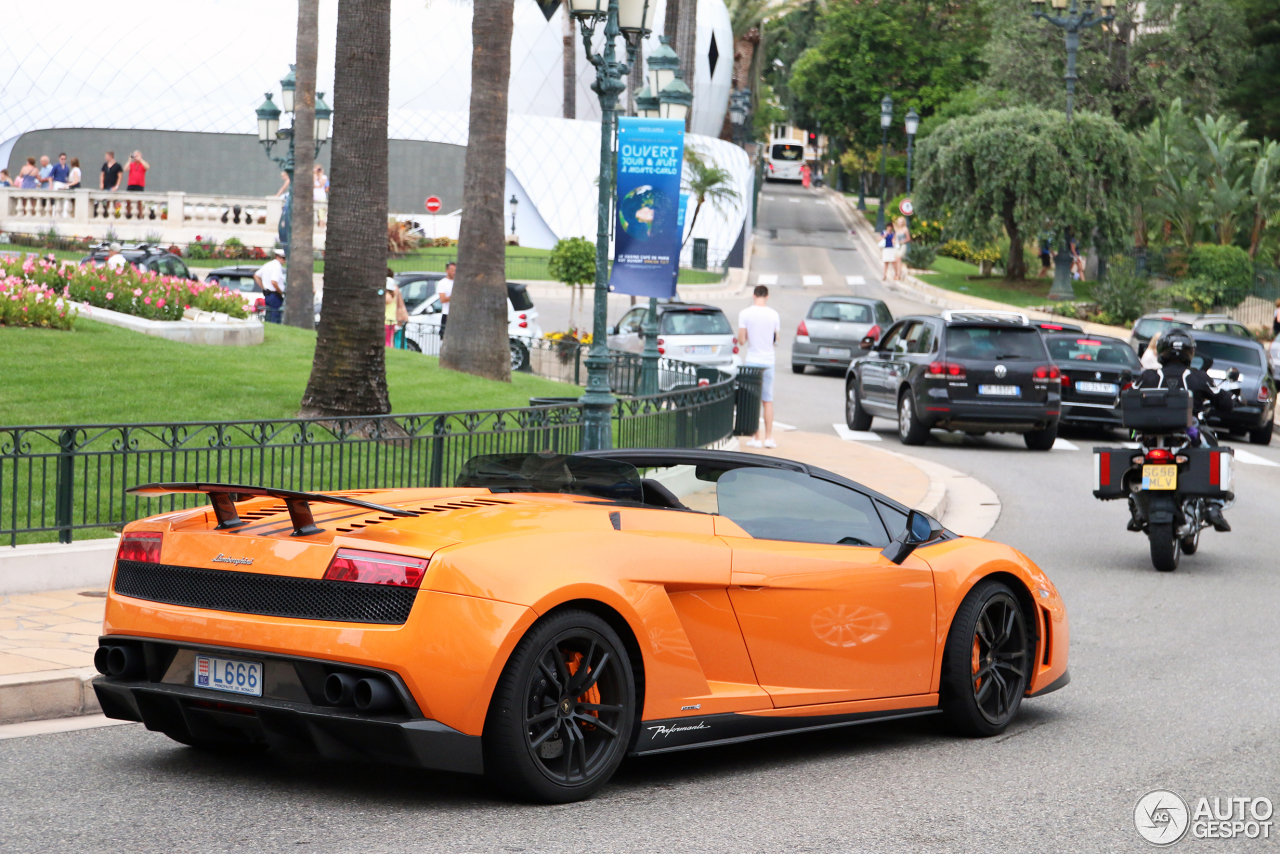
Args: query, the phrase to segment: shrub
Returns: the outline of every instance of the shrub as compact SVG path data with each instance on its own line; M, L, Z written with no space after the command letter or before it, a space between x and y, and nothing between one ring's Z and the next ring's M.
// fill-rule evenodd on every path
M913 243L919 242L934 247L941 239L943 231L943 220L933 219L918 216L912 218L909 228Z
M1100 321L1117 325L1125 325L1134 321L1151 307L1154 289L1148 279L1137 274L1133 260L1126 255L1117 255L1111 259L1105 279L1090 284L1092 288L1092 299L1098 306ZM1101 316L1105 316L1107 320L1101 320Z
M1232 245L1197 244L1191 251L1188 263L1188 272L1192 278L1207 283L1207 289L1218 295L1217 305L1236 306L1249 295L1253 286L1254 274L1252 261L1245 250Z
M993 264L1004 262L1004 253L997 247L991 246L976 250L971 250L969 254L968 260L973 263L980 263L985 262Z
M904 258L908 267L915 269L929 269L936 260L937 253L934 248L916 240L913 234L913 240L908 243Z
M4 275L0 280L0 326L33 327L67 330L71 328L78 310L56 292L43 284L32 282L20 275Z
M596 250L594 244L582 237L559 239L548 258L548 273L555 280L571 286L588 284L595 280L595 258Z
M417 236L410 234L410 224L393 219L389 219L387 225L387 251L392 254L403 254L417 248L420 242Z
M1162 290L1160 294L1167 302L1171 302L1176 308L1203 313L1211 310L1216 306L1226 304L1227 292L1222 286L1206 278L1194 277L1182 281Z
M972 251L967 241L952 239L942 244L937 250L937 254L963 261L969 261Z

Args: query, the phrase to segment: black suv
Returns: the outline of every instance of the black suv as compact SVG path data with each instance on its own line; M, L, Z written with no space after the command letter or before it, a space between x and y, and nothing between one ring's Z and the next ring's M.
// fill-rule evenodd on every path
M1060 372L1051 360L1040 331L1021 314L1010 312L972 312L948 311L939 316L911 316L899 319L877 343L865 338L861 344L868 353L852 362L846 377L846 420L850 429L866 431L875 415L897 419L901 441L909 445L923 445L933 427L979 435L989 432L1021 432L1029 449L1049 450L1055 442L1061 409Z
M146 243L122 246L121 253L127 261L140 271L148 271L164 276L173 276L192 280L196 280L180 258L166 250ZM109 244L100 244L92 249L89 255L79 261L81 265L91 262L105 263L111 253Z

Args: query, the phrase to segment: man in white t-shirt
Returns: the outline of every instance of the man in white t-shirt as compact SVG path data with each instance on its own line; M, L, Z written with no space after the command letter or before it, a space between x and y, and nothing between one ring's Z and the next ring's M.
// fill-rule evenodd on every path
M127 260L121 250L121 244L113 242L110 246L110 253L105 262L107 267L117 272L121 272L127 264Z
M443 339L449 315L449 305L454 284L454 277L456 269L456 263L450 262L446 265L446 274L444 279L438 281L436 285L436 293L440 296L441 312L440 334Z
M753 291L754 304L738 313L738 343L747 347L743 365L764 368L761 395L764 428L762 443L760 429L746 444L750 447L777 448L772 436L774 412L773 407L773 390L775 370L775 348L780 326L780 317L777 311L767 306L769 292L765 285L757 285Z
M284 263L286 254L284 249L278 248L274 250L275 257L256 271L253 278L258 287L263 290L265 307L265 322L282 324L282 309L286 284L286 273Z

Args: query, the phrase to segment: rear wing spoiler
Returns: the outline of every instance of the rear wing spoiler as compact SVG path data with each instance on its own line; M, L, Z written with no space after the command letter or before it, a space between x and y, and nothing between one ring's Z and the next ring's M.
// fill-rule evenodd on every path
M127 489L126 494L152 497L174 494L203 493L207 495L218 520L217 530L228 530L248 523L239 518L234 502L247 498L268 496L280 499L285 503L294 530L290 536L305 536L321 533L323 529L315 526L310 503L338 504L403 517L414 517L416 513L341 496L303 492L248 485L181 482L146 484Z

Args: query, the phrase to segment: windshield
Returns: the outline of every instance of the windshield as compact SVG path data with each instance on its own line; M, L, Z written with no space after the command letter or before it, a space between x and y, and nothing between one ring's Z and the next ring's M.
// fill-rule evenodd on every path
M947 331L947 354L950 358L994 361L999 360L1046 359L1046 353L1040 334L1035 329L1024 327L961 327L950 327Z
M1222 361L1251 366L1262 366L1261 353L1253 347L1222 342L1205 340L1197 340L1197 356L1212 358L1216 362Z
M1170 319L1156 318L1147 318L1138 321L1133 329L1135 335L1142 338L1150 338L1157 333L1161 333L1171 328L1177 328L1190 329L1192 324Z
M874 322L872 309L869 305L838 302L815 302L809 311L808 319L870 324Z
M615 500L642 501L641 476L635 466L618 461L548 453L534 454L505 454L479 455L468 460L454 485L461 488L487 488L494 492L526 492L586 495Z
M670 335L706 335L733 334L727 319L721 311L707 311L679 311L665 312L661 317L660 333Z
M799 145L783 144L776 144L772 146L772 159L788 161L800 161L803 157L803 146Z
M1058 363L1076 361L1121 366L1140 370L1141 365L1132 348L1118 339L1082 337L1078 335L1047 336L1047 341L1051 358Z

